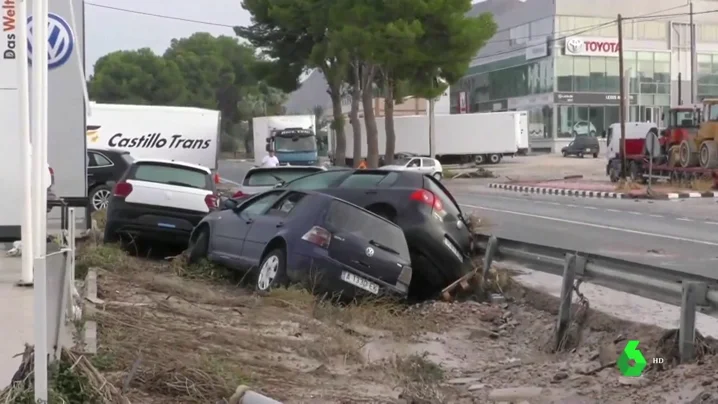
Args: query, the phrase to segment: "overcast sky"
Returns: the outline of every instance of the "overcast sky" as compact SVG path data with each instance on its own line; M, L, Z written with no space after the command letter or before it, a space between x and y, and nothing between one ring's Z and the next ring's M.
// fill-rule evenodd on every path
M249 13L242 9L240 0L175 0L171 1L163 0L89 0L85 2L86 42L86 56L88 75L92 73L94 64L99 57L114 51L136 49L148 47L161 54L166 49L173 38L187 37L196 32L208 32L214 35L235 35L229 27L215 26L136 14L99 7L94 5L101 5L192 20L204 21L220 25L247 25L250 21Z

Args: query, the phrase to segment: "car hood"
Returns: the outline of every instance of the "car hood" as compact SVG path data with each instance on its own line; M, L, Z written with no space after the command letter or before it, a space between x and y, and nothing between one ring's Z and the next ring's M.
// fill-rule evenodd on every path
M405 170L406 168L405 166L397 165L387 165L380 167L380 169L395 170Z

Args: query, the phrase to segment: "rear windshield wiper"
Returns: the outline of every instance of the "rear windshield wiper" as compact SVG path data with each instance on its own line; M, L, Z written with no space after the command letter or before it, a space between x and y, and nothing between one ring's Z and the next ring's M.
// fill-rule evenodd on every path
M370 244L376 247L395 254L399 255L399 252L390 247L378 242L374 240L370 240L369 243Z
M182 186L186 187L195 188L200 188L193 185L181 182L175 181L168 181L167 184L172 185Z

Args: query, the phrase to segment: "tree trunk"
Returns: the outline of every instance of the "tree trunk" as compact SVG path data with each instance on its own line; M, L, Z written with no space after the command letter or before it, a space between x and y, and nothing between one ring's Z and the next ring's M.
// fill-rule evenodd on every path
M333 164L337 166L346 166L346 139L344 127L344 116L342 111L341 98L341 92L339 87L330 85L330 97L332 102L333 118L332 128L334 131L336 141L334 153L334 160Z
M394 88L391 77L388 72L385 72L384 85L384 102L385 126L386 140L384 161L386 165L392 165L394 161L396 138L394 123Z
M352 127L353 137L353 165L355 168L359 165L362 158L362 130L360 121L358 116L361 99L361 88L359 85L355 85L352 90L351 98L350 121Z
M378 130L375 118L375 114L373 102L373 90L374 66L364 66L364 70L362 76L362 102L366 132L367 150L367 164L368 168L377 168L379 160L378 135Z

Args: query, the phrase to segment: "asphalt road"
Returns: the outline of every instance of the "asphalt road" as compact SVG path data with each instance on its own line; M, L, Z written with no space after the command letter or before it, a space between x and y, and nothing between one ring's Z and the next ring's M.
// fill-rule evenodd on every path
M490 231L498 236L516 240L603 255L718 278L718 206L713 198L696 200L658 201L607 200L592 198L576 198L526 194L490 189L484 185L471 185L467 183L446 183L465 210L474 211L490 223ZM233 182L240 182L252 163L229 161L220 161L219 172L222 177Z
M454 194L465 210L474 211L490 223L489 232L498 236L520 241L581 251L659 266L718 279L718 219L701 218L701 213L709 202L716 209L714 200L677 203L668 201L638 202L627 200L605 200L590 198L573 198L532 195L475 188L468 192L451 186ZM691 209L692 202L703 209Z

